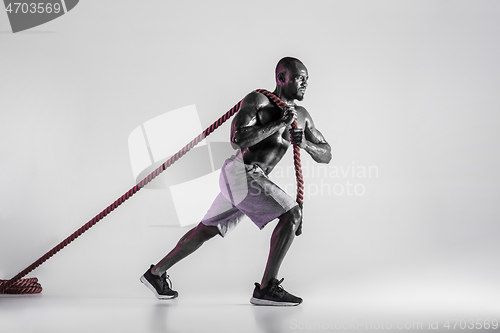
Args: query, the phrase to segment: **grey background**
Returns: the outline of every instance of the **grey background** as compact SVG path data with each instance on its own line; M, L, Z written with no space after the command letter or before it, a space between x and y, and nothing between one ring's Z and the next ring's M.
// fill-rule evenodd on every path
M254 88L274 89L273 72L277 60L288 55L300 58L309 69L310 83L303 103L333 148L331 167L377 167L377 176L306 177L306 184L363 184L364 195L328 194L326 188L306 200L304 234L295 241L281 271L286 287L309 299L326 300L344 297L355 305L370 303L426 309L430 306L498 312L499 293L499 156L498 152L500 27L498 1L174 1L85 1L65 16L26 32L11 34L6 13L0 10L0 278L9 279L86 222L134 185L126 139L133 129L156 115L194 103L206 127ZM164 226L172 212L161 196L142 191L107 218L31 274L41 279L45 295L150 297L149 292L137 280L144 270L163 256L187 229ZM272 225L259 232L248 220L225 239L216 239L170 271L177 289L186 296L220 292L247 298L264 268ZM226 124L209 139L215 142L227 140L229 128ZM275 177L283 185L294 183L293 176ZM291 165L289 153L282 164ZM314 164L307 155L303 163Z

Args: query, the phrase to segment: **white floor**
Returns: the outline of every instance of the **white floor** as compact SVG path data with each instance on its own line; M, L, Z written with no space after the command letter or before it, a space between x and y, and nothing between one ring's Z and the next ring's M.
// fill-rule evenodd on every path
M227 295L207 294L197 297L189 296L163 302L152 297L122 298L85 298L52 296L43 294L14 296L0 295L0 333L63 332L251 332L372 332L477 332L476 327L484 327L481 331L490 332L499 331L500 310L494 297L468 294L471 299L443 297L431 300L417 290L401 294L384 294L382 289L369 291L365 286L357 291L349 288L344 292L325 291L324 295L302 295L305 300L302 305L295 307L259 307L248 304L249 295Z
M412 262L391 267L361 267L355 270L320 271L321 267L304 275L304 269L294 269L294 275L284 269L284 275L291 277L284 282L285 289L302 297L305 303L295 307L257 307L248 303L254 286L252 281L243 270L237 276L232 269L224 269L223 265L215 270L213 261L199 261L195 275L184 274L190 263L184 263L174 275L174 288L179 291L179 299L158 301L149 289L139 282L140 268L134 268L123 274L89 274L84 264L76 272L69 270L64 274L58 274L67 263L64 259L67 254L63 254L35 272L45 290L39 295L0 295L0 333L43 333L156 332L261 332L270 333L305 332L499 332L500 308L500 271L496 261L488 257L460 256L460 260L425 261L419 264Z

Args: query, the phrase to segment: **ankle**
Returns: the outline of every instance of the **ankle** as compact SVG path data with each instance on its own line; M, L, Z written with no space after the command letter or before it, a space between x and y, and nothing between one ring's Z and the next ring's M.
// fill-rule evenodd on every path
M155 265L153 268L152 267L150 271L153 275L160 276L165 272L160 272L156 267Z
M262 280L261 283L260 288L261 290L264 289L269 286L270 282L274 279L270 278L272 279Z

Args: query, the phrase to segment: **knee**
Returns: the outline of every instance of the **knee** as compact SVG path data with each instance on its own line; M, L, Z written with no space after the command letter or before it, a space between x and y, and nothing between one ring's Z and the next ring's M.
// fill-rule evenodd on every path
M295 206L290 210L286 213L283 216L288 225L293 226L294 229L296 229L300 223L302 219L302 211L299 206Z
M197 229L198 234L205 240L206 240L210 239L219 234L219 229L215 226L207 226L200 222L196 229Z

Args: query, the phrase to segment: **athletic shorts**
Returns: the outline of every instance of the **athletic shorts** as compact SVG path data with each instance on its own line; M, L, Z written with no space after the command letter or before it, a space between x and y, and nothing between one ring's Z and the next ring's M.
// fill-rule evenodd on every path
M201 222L207 226L217 226L222 237L223 237L237 225L245 215L250 218L260 230L268 223L298 205L296 201L269 179L262 169L257 165L246 165L240 156L233 156L226 160L222 168L219 180L220 192L205 216Z

